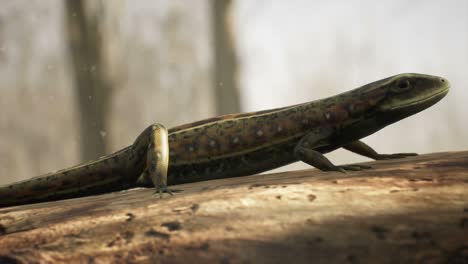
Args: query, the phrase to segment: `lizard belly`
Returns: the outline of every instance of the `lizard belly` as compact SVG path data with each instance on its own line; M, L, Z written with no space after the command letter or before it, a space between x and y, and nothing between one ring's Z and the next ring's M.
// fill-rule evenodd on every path
M189 164L169 165L168 180L169 185L215 179L250 175L266 171L292 163L297 161L293 153L296 142L285 142L285 143L263 148L250 152L223 158L200 162L195 161Z

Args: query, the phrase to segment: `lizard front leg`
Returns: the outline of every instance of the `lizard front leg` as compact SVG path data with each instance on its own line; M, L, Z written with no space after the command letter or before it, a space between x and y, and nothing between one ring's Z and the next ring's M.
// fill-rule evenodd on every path
M132 150L141 158L145 158L140 154L146 153L146 160L142 174L137 181L141 181L146 178L150 179L156 189L156 193L159 193L161 197L163 192L167 192L172 195L172 191L167 188L167 174L169 163L169 156L168 133L167 129L162 124L153 124L142 132L133 145Z
M363 142L358 140L359 141L354 141L343 146L343 148L360 155L376 160L380 160L395 159L413 156L417 156L419 154L415 153L404 153L384 154L380 154L376 152L373 148Z
M312 131L302 138L296 146L294 152L296 158L302 161L323 171L337 171L341 172L346 173L346 170L359 170L371 168L369 166L361 165L352 165L336 166L321 153L315 150L320 147L326 146L329 139L332 136L333 132L331 128L317 128Z

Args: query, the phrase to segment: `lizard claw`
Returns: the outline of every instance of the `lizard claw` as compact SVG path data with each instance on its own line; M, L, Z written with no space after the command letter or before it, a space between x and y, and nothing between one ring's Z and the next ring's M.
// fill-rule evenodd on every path
M157 187L154 193L155 194L159 194L161 200L163 197L163 193L169 193L172 197L173 193L173 190L172 190L168 188L166 187L168 186L161 186Z
M376 160L386 160L397 159L409 157L418 156L418 154L416 153L396 153L392 154L379 154L379 155Z
M336 167L336 171L339 172L344 173L342 174L347 174L346 170L344 168L340 167Z
M352 165L348 165L338 166L338 170L342 172L346 173L346 171L359 171L373 168L370 166L358 164L354 164Z

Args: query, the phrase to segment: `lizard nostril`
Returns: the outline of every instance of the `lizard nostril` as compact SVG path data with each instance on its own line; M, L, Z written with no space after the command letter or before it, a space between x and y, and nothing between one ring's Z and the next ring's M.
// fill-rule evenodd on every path
M444 80L446 79L442 78L439 80L443 83L446 81Z

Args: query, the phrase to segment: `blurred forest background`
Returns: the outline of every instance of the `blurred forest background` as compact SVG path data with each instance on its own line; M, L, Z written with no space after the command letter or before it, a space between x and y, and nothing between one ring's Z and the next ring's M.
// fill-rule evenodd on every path
M452 88L447 98L429 110L387 128L364 140L381 152L432 152L468 149L468 127L466 116L468 112L468 1L460 0L437 1L371 0L338 1L220 0L191 1L185 0L115 0L109 1L87 0L0 0L0 185L74 165L115 151L130 144L143 129L157 121L169 127L224 113L252 111L294 104L330 96L397 73L416 72L443 76L451 80ZM337 163L360 161L365 159L340 150L328 155ZM308 166L296 164L283 169L303 168Z

